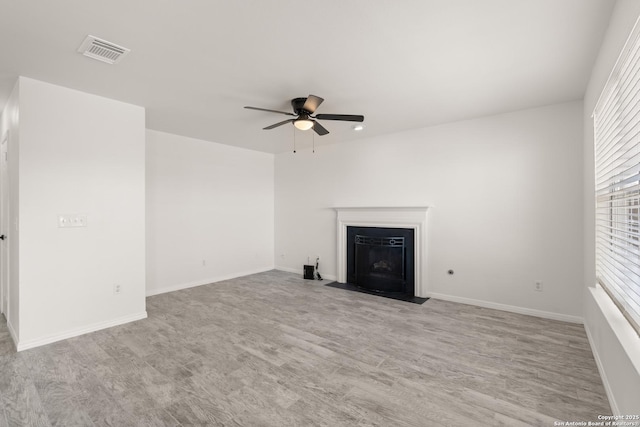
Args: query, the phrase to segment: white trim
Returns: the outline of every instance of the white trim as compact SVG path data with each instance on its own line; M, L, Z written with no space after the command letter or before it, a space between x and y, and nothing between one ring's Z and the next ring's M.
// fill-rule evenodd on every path
M274 269L277 270L291 273L298 274L302 277L304 273L305 272L301 269L291 268L289 267L275 266ZM320 271L321 277L325 280L336 281L336 276L330 275L326 275L321 272Z
M264 272L272 270L275 267L268 267L264 268L243 272L226 275L184 283L172 285L157 289L149 290L145 291L147 297L155 295L177 291L190 288L209 284L226 280L228 280L240 277Z
M611 385L606 374L606 371L602 362L599 354L595 345L594 339L587 322L584 323L585 330L590 346L593 355L606 393L608 400L610 406L613 414L620 414L614 395Z
M616 336L630 361L632 362L637 373L640 375L640 338L633 327L624 316L608 294L599 284L594 287L590 287L589 290Z
M640 338L633 327L615 304L611 298L601 286L597 284L594 288L589 286L588 290L599 311L598 316L602 317L606 323L606 327L602 327L602 331L589 331L587 321L585 327L589 340L613 413L619 415L629 413L628 408L620 409L615 397L614 389L606 373L607 368L601 360L600 355L601 352L605 360L615 360L617 364L623 363L635 372L626 373L627 378L640 377ZM615 380L615 367L612 366L608 368L613 371ZM611 342L615 342L615 346L620 349L612 348ZM608 340L609 344L606 348L602 348ZM596 342L596 334L601 335ZM624 391L618 391L619 395ZM622 384L618 384L619 389Z
M427 279L427 213L429 206L416 206L414 207L336 207L337 217L337 276L336 280L340 283L346 283L347 277L346 249L347 231L347 226L353 226L395 228L405 228L414 230L414 275L415 285L414 295L418 297L427 297L428 292Z
M477 306L520 314L527 315L554 320L562 321L579 324L583 324L585 320L581 317L563 314L509 305L487 301L436 293L431 293L429 297L436 299Z
M0 159L0 174L5 173L5 182L0 184L0 230L4 233L11 234L9 225L10 205L8 158L9 151L10 128L4 132L3 138L0 141L0 156L2 156L4 150L5 159ZM9 309L10 292L9 288L11 259L10 258L10 242L4 240L0 245L0 266L3 270L0 274L0 313L5 315L6 320L9 318ZM6 265L3 265L3 261L6 261ZM6 212L6 218L3 216Z
M47 336L40 338L33 339L22 342L16 340L16 348L18 352L74 337L112 327L147 318L147 311L125 316L108 321L100 322L78 328L72 329L62 333Z

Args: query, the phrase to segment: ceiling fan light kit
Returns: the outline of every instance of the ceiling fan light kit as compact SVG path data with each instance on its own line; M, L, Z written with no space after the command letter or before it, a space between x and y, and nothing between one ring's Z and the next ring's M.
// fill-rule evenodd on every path
M294 113L249 106L243 108L282 114L295 117L295 118L282 121L263 128L265 130L270 130L288 123L292 123L299 130L306 130L313 129L320 137L329 133L329 131L317 121L320 120L349 121L358 122L364 122L364 116L360 115L330 114L321 114L313 115L324 99L314 95L310 95L306 98L295 98L290 101Z
M314 125L313 121L312 121L308 119L299 119L294 121L294 126L298 129L304 131L311 129Z
M308 118L310 117L303 114L301 114L299 119L296 119L293 123L293 124L297 129L304 130L308 130L312 128L313 126L313 121Z

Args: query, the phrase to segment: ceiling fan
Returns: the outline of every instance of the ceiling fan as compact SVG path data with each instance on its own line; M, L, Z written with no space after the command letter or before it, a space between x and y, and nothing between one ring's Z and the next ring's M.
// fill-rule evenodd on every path
M310 95L306 98L295 98L290 101L293 109L293 113L269 109L247 106L243 107L247 109L277 113L296 117L294 118L285 120L263 128L265 130L270 130L288 123L293 123L295 127L301 130L308 130L312 128L320 136L328 134L328 130L320 124L317 120L333 120L344 121L363 122L365 116L361 115L327 114L319 114L313 115L318 107L325 99L314 95Z

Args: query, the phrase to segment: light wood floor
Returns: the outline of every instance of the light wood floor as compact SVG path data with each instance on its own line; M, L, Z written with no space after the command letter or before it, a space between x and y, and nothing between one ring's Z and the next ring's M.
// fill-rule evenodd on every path
M174 426L185 425L264 426L517 426L532 425L553 426L555 421L597 421L597 414L611 414L583 326L436 300L417 305L323 286L324 282L303 280L294 274L273 271L147 298L148 319L15 354L6 333L6 325L0 325L0 426Z

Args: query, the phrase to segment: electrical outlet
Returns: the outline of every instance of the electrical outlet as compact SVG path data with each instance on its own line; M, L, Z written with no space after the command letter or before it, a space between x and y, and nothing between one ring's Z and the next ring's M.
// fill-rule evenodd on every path
M65 215L58 215L58 228L81 227L87 227L87 215L77 214L69 214Z
M114 286L113 291L115 295L121 294L122 290L122 288L120 284L114 284Z
M541 281L536 281L534 286L534 290L540 292L544 291L543 290L543 282Z

